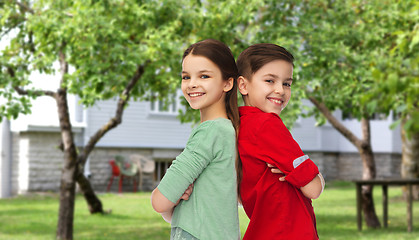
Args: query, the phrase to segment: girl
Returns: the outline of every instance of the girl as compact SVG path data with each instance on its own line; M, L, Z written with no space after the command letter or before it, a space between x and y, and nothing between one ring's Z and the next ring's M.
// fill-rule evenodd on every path
M184 52L182 66L182 81L181 88L185 98L193 109L199 109L201 122L199 126L193 130L183 152L175 159L158 186L152 193L152 205L155 211L161 213L164 219L172 224L171 239L232 239L236 240L240 238L237 201L237 186L235 165L236 157L236 134L239 122L239 116L237 106L237 69L234 58L229 48L223 43L217 40L207 39L192 45ZM193 184L193 193L190 192Z
M237 175L242 175L240 185L240 195L244 209L250 220L244 239L270 240L274 239L313 240L318 239L315 216L310 200L318 197L323 190L324 184L323 179L316 166L307 155L303 153L283 123L279 115L286 106L291 96L291 87L293 80L293 57L286 49L274 44L255 44L243 51L238 58L237 63L239 72L238 87L243 97L245 106L239 108L240 114L240 133L238 139L239 153L242 165ZM279 178L274 174L279 172L284 175ZM270 170L270 166L275 168Z

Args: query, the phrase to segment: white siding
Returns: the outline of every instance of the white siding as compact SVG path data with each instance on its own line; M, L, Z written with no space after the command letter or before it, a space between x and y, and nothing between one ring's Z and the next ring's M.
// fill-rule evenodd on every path
M292 134L294 138L303 150L303 151L307 151L318 150L320 147L320 139L319 137L320 129L315 127L314 125L315 123L314 118L300 118L296 124L294 126L291 131Z
M114 129L109 132L99 141L98 146L105 147L130 147L153 148L183 148L186 144L187 140L192 129L190 124L181 124L179 120L173 115L166 115L150 113L150 102L130 102L129 106L125 109L123 116L122 123ZM112 117L114 116L116 108L116 101L104 101L89 109L87 115L86 139L96 131Z
M357 150L352 143L351 143L328 123L320 127L315 127L315 118L307 118L305 119L301 119L294 127L291 131L293 136L300 145L303 151L315 151L338 152L357 152ZM388 127L392 124L391 117L390 115L386 120L371 120L370 124L371 130L371 139L373 152L378 153L401 153L401 148L400 127L398 127L393 130ZM341 122L360 139L361 136L361 124L356 120L345 120ZM337 111L336 117L340 119Z

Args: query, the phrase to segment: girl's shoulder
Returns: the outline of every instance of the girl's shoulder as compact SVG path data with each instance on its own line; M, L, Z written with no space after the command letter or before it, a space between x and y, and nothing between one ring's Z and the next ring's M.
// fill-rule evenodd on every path
M209 144L215 142L222 143L220 142L230 141L235 139L235 131L233 125L229 119L224 119L220 118L218 119L205 121L195 128L191 133L187 144L195 147L199 146L203 144Z
M197 137L198 136L206 138L217 138L220 136L235 134L235 131L231 121L228 119L222 118L218 118L213 120L208 120L204 122L199 125L192 131L191 136Z
M214 130L214 128L221 129L226 129L233 128L232 122L228 119L224 118L219 118L212 120L208 120L200 124L196 129L201 129Z

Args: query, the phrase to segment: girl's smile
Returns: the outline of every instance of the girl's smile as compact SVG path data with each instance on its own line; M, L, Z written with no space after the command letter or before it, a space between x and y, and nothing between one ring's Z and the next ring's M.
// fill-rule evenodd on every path
M182 81L181 88L185 98L193 109L199 109L201 113L201 122L212 119L222 117L226 118L225 107L225 93L229 91L232 87L232 81L227 81L223 80L221 72L217 65L205 57L197 55L190 54L184 58L182 65Z
M188 94L191 98L191 99L203 96L205 93L201 92L196 92L192 93L188 93Z

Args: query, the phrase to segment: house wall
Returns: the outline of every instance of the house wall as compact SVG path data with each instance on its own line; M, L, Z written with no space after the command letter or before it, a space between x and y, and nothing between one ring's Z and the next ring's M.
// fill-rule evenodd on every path
M20 194L29 191L55 191L59 189L61 175L61 171L63 163L63 153L57 147L60 142L60 134L56 132L22 132L18 133L13 133L12 139L13 147L12 184L12 194Z
M13 133L12 136L13 153L11 185L12 186L11 193L15 195L33 191L59 191L60 181L64 155L57 147L60 142L60 132L42 132L28 131L30 132ZM111 175L111 168L109 161L115 158L116 155L120 155L129 163L129 156L133 154L139 154L148 158L156 161L156 164L161 162L169 164L175 157L181 153L182 149L158 149L136 148L96 147L89 156L89 164L90 174L89 179L95 191L101 192L105 192L110 181ZM151 173L143 173L142 190L147 191L153 190L158 181L156 172ZM132 179L125 179L123 182L123 191L133 191L133 183ZM119 178L115 178L111 186L110 192L117 192Z
M104 192L107 191L107 187L110 182L112 174L111 167L109 161L113 159L118 155L123 157L127 163L129 160L129 156L133 154L138 154L144 156L148 158L152 158L152 150L150 149L119 148L108 148L98 147L90 154L89 158L90 174L89 179L92 186L96 191ZM144 190L151 190L152 187L154 187L154 182L153 180L154 174L143 174L142 179L143 179L141 188ZM134 187L133 183L133 179L127 177L123 182L123 191L133 191ZM119 184L119 178L113 178L112 184L110 186L110 192L117 192ZM138 184L138 178L137 181Z
M12 134L13 142L12 189L12 195L20 194L33 191L58 191L60 182L62 163L63 165L63 153L57 147L59 143L60 134L56 132L34 132L33 131ZM156 167L154 172L143 175L143 181L142 190L147 191L154 189L160 179L157 175L157 164L169 166L171 162L183 149L120 148L114 147L97 147L91 154L89 158L91 175L89 177L91 183L95 191L100 192L105 192L111 176L111 168L108 161L112 159L117 155L122 155L128 162L130 154L140 154L155 161ZM306 152L317 165L327 181L334 180L347 180L358 179L362 177L362 164L359 155L355 153L319 152L311 152ZM400 177L400 166L401 158L400 154L383 153L374 154L375 156L378 178L386 177L391 178L395 178ZM133 183L131 179L125 179L123 186L123 192L133 191ZM118 179L114 179L110 192L118 192ZM164 168L160 176L164 174Z
M139 148L184 148L188 139L190 133L192 129L191 124L181 124L176 113L156 113L151 111L149 102L135 102L131 101L124 112L122 123L116 128L107 133L97 144L98 147L121 147L128 148L132 147ZM115 100L99 102L96 106L90 108L85 119L87 126L85 136L87 141L88 136L93 135L96 130L114 116L116 108Z
M316 120L311 116L310 118L300 118L295 124L291 131L292 135L299 144L303 151L330 152L356 153L357 151L354 145L350 142L329 123L327 122L320 127L315 127ZM401 146L400 127L396 127L395 129L390 129L390 125L394 122L392 113L389 116L381 120L370 120L371 141L372 147L374 153L401 153ZM337 110L332 114L347 128L359 138L362 138L361 123L355 119L342 119L341 111ZM302 102L309 107L313 105L307 100Z
M107 133L97 144L94 150L89 157L86 167L92 185L95 190L101 192L106 191L107 185L111 176L111 168L108 162L118 154L128 160L131 154L140 154L155 161L155 172L144 175L143 190L152 190L164 174L174 158L180 154L186 143L192 128L191 124L181 124L176 117L176 113L164 113L152 111L149 102L130 102L124 113L121 125ZM58 126L48 125L33 125L27 124L23 127L12 129L12 176L11 180L12 194L18 194L30 191L57 191L59 187L64 154L57 147L61 139ZM362 164L357 150L328 123L321 127L314 127L315 122L314 118L300 118L292 130L292 134L304 152L308 154L317 165L327 180L347 180L358 179L362 177ZM401 148L400 129L391 130L387 127L392 123L390 116L387 120L371 121L372 142L377 168L377 177L400 177ZM77 106L74 125L76 146L84 146L91 136L114 115L116 106L115 101L104 101L87 110ZM342 122L356 134L360 135L360 123L352 120L346 120ZM124 182L123 191L133 191L132 181L128 179ZM118 179L115 179L111 187L111 191L118 192ZM334 115L339 118L340 113L335 111Z
M326 180L347 180L362 179L362 161L358 153L348 153L326 152L306 152L319 168L319 170L323 175ZM376 166L376 178L400 178L401 154L395 153L375 153L374 158Z

